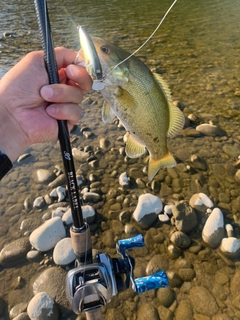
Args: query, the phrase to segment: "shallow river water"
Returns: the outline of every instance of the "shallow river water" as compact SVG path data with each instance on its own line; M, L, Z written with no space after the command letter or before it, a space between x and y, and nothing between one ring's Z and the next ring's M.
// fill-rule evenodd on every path
M235 235L239 238L240 208L240 182L235 179L236 167L234 167L240 154L240 131L239 127L240 89L239 71L240 61L240 0L179 0L158 31L138 55L151 69L161 73L172 91L173 100L178 102L186 117L191 115L183 132L169 141L169 147L179 164L189 165L191 156L196 154L206 166L203 171L196 170L189 179L183 179L178 186L169 184L162 192L153 190L147 184L144 190L136 187L129 190L130 203L131 209L136 205L138 196L147 191L159 196L163 201L171 203L179 199L188 200L196 192L205 192L218 207L222 209L226 218L234 225ZM153 31L172 2L168 0L134 0L130 1L84 0L49 0L48 4L54 42L55 46L64 46L78 50L79 46L77 25L83 25L91 35L104 38L131 52L137 49ZM19 226L23 219L42 216L45 210L27 209L23 205L26 198L30 197L31 201L38 196L47 194L50 190L46 185L36 184L32 173L39 168L54 170L55 165L62 166L59 144L56 142L34 146L25 151L32 156L21 162L16 162L11 173L0 182L0 250L8 243L23 236ZM73 134L75 147L90 147L96 151L99 146L99 139L104 138L110 141L111 149L100 151L99 167L95 172L103 187L111 189L118 185L118 175L125 171L134 178L141 177L146 183L146 177L142 170L146 163L144 157L126 162L117 150L123 146L122 137L125 131L114 123L105 126L101 119L101 107L102 101L98 93L87 95L83 114L79 127ZM41 42L33 3L26 0L10 0L0 2L0 77L29 51L41 49ZM0 295L8 305L8 310L21 301L28 302L32 295L29 288L32 279L39 271L38 266L25 264L0 270ZM107 227L114 229L116 215L109 216L108 211L120 213L124 206L115 206L103 194L102 201L96 207L99 217L93 229L94 243L96 247ZM104 310L106 319L137 319L139 303L154 300L150 294L141 300L130 297L129 307L130 313L124 311L121 318L121 301ZM197 135L193 131L197 124L213 122L223 133L219 136ZM218 320L237 319L236 313L230 311L219 303L220 313L229 317L203 318L193 318L197 320L211 319ZM16 292L11 284L20 274L29 284ZM87 177L94 172L94 168L87 168L76 162L76 169ZM143 264L147 263L152 255L157 254L157 246L151 252L150 248L144 260L144 253L140 259ZM88 127L92 134L87 138L81 131L81 127ZM187 286L178 298L178 302L187 298ZM228 274L229 278L238 270L235 265ZM155 180L168 183L158 175ZM117 239L125 233L118 230ZM0 312L0 319L8 319L6 314L1 318ZM179 313L173 316L180 320ZM168 173L164 168L164 179ZM106 248L111 254L114 249ZM117 175L111 174L116 169ZM89 99L94 102L90 106ZM130 306L135 302L136 307ZM125 191L124 196L129 196Z

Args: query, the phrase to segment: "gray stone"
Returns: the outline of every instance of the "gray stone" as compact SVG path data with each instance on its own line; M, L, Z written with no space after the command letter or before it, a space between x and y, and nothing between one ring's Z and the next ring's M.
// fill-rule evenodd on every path
M87 152L82 151L76 148L72 148L72 154L75 159L81 162L85 162L89 156L89 153Z
M193 318L193 310L190 301L186 300L181 300L180 302L179 300L178 306L175 312L175 320L192 320Z
M157 294L157 296L159 303L160 304L165 307L169 307L173 302L175 298L175 292L169 287L165 288L162 288L158 289Z
M20 303L16 305L12 308L11 309L9 313L11 319L15 318L17 316L21 313L27 311L27 303L21 302L23 303Z
M191 244L191 239L184 233L180 231L176 231L171 235L170 240L173 244L181 248L188 248Z
M50 267L44 270L38 277L34 279L33 286L33 293L36 294L42 292L46 292L52 297L54 297L55 301L60 305L69 306L69 304L66 295L66 284L65 284L67 272L63 269L61 267L53 266L55 267Z
M13 320L31 320L26 312L22 312L24 313L21 313L12 319Z
M92 202L96 202L100 201L101 197L98 193L91 192L87 192L83 194L83 200Z
M27 308L27 312L31 320L58 320L59 312L59 310L57 306L52 297L45 292L41 292L36 294L29 303Z
M197 313L199 313L207 316L211 316L217 313L219 309L216 301L214 297L210 291L206 288L202 286L194 286L190 291L190 295L189 295L192 305Z
M190 159L191 163L191 165L194 169L204 171L207 169L207 165L204 159L203 159L196 155L192 155Z
M21 261L21 260L26 258L26 253L30 250L31 246L28 238L20 238L8 244L1 250L0 255L0 263L5 266L11 266Z
M215 125L204 123L206 124L201 124L196 127L196 130L200 132L205 135L209 136L213 136L213 137L217 136L221 136L224 135L224 132L221 130Z
M137 315L137 319L140 320L144 320L148 319L155 320L160 320L158 314L157 310L154 306L149 303L141 303L138 310Z
M172 213L174 217L175 221L175 225L178 230L183 232L186 233L193 229L197 224L197 216L193 208L185 201L180 201L178 204L173 206L172 209Z
M49 187L51 188L55 188L59 186L66 185L67 181L66 180L66 176L63 172L63 174L60 174L55 180L48 184Z
M166 256L162 254L157 254L152 257L148 263L146 269L146 273L147 275L151 275L161 270L165 270L164 271L168 269L168 260Z
M54 180L56 178L55 174L51 171L46 169L37 169L33 174L33 178L36 183L40 183L47 184Z

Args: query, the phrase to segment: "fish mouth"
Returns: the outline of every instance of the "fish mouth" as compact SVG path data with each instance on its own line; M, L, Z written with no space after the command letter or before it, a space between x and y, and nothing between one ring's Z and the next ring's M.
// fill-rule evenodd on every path
M76 58L74 62L75 64L79 65L84 66L93 80L95 80L99 81L103 79L103 75L102 66L94 44L93 41L90 36L85 29L81 26L79 26L79 36L81 49Z

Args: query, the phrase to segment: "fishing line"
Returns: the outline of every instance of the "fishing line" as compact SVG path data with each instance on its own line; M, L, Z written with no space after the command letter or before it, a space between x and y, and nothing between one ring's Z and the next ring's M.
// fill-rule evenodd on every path
M107 75L100 80L101 81L102 81L108 77L111 72L115 70L118 66L125 62L129 59L144 47L150 40L158 30L165 19L171 10L178 0L174 0L170 7L168 9L163 17L155 29L152 33L142 45L126 58L117 64L109 71ZM94 81L99 81L97 80L96 80Z

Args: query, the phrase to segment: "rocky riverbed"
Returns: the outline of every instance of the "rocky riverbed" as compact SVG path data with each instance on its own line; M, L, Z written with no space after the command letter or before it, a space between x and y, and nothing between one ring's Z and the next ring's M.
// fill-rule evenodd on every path
M186 119L186 126L176 138L169 140L169 147L177 160L177 167L161 170L150 184L147 180L147 154L138 159L130 159L125 156L123 137L125 130L116 119L109 125L104 125L101 121L101 110L102 100L97 92L87 95L82 105L85 114L73 133L71 138L79 188L83 202L83 214L90 227L93 245L93 249L116 257L116 241L142 233L146 246L132 250L128 253L136 260L135 277L149 275L159 270L165 270L169 279L169 287L150 291L139 296L130 289L120 292L102 311L105 319L139 319L168 320L175 319L218 320L239 319L240 279L239 263L240 253L239 229L240 187L239 136L237 132L230 135L227 121L212 114L196 113L182 104L175 102L184 112ZM6 194L1 194L0 261L1 266L0 319L84 319L84 315L78 316L74 315L66 298L65 285L66 272L73 266L74 256L69 235L69 229L72 223L65 178L62 167L58 142L32 148L19 158L12 172L2 180Z

